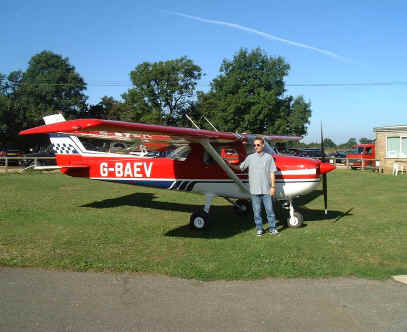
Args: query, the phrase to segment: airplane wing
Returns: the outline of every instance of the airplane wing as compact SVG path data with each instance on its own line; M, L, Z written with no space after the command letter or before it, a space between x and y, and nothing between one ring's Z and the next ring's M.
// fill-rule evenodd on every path
M247 139L247 135L242 135L234 133L187 128L183 128L159 125L108 120L94 119L78 119L54 123L25 130L20 132L19 135L38 134L49 134L56 133L86 137L101 138L114 140L141 141L145 142L154 141L166 142L174 144L179 143L189 143L198 142L202 139L206 139L212 142L225 143L230 143Z
M250 136L254 137L256 135L216 131L188 128L173 127L169 126L119 121L95 119L77 119L49 124L21 131L19 135L38 134L45 134L58 133L83 137L105 139L130 142L135 141L149 142L154 141L173 143L184 143L199 142L200 139L206 139L211 142L226 143L230 143L240 141L247 141ZM292 141L298 141L303 137L291 136L265 135L260 135L266 140L275 142Z
M291 141L298 141L302 139L304 137L298 136L287 136L269 135L264 135L263 138L268 141L277 142L277 143Z

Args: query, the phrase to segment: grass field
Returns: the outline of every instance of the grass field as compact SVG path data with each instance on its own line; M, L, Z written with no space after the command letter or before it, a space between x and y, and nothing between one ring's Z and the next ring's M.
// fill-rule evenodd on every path
M188 227L190 213L204 203L204 196L72 178L58 174L16 174L0 175L1 196L0 203L0 266L41 267L51 269L148 272L203 280L226 279L253 279L269 277L308 277L312 278L342 276L382 279L395 274L407 274L407 176L396 177L357 171L338 170L329 174L329 215L323 215L323 200L320 192L315 192L297 201L296 208L304 214L306 226L299 229L282 229L281 235L256 237L252 218L236 216L230 204L217 197L211 209L212 223L210 229L204 232L197 232Z

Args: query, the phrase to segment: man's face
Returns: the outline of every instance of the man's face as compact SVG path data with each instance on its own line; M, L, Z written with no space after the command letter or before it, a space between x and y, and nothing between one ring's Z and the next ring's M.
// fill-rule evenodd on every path
M261 143L263 142L259 140L255 140L254 143L254 147L257 153L259 153L263 152L264 148L264 143Z

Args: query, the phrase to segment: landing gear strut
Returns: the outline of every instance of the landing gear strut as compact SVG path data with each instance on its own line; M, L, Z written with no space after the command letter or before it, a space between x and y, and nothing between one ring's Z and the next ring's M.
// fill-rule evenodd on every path
M224 197L225 199L226 200L233 205L235 213L240 216L244 216L248 214L249 213L251 209L251 205L250 201L242 199L239 199L235 201L231 200L230 198Z
M234 209L237 215L238 214L240 216L244 216L248 215L251 209L251 205L250 201L241 199L239 199L235 202L234 203Z
M190 220L190 224L191 228L198 230L200 230L207 229L209 225L209 213L211 202L214 196L213 194L207 194L206 197L206 202L204 208L196 211L191 215Z

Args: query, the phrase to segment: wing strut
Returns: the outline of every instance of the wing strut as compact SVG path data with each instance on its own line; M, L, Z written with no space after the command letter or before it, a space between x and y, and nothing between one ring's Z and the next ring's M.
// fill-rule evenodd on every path
M251 195L248 189L232 170L229 166L221 157L209 142L208 140L200 140L200 143L209 154L225 172L236 184L243 192L249 194L247 195Z

